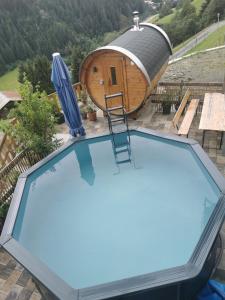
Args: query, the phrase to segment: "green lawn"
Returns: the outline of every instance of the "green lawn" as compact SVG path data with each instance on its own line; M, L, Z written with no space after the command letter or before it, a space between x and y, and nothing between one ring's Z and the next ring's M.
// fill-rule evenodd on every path
M149 23L156 23L159 18L157 13L156 15L151 16L147 21Z
M213 33L209 35L207 39L206 39L188 52L187 54L194 53L192 52L200 51L215 47L220 46L225 44L225 26L223 26Z
M11 71L0 77L0 91L7 90L11 90L13 91L18 90L19 86L19 84L17 80L18 73L18 69L17 68L12 71Z
M175 12L171 14L164 17L160 19L158 19L157 23L159 24L163 24L162 25L171 23L172 20L175 14Z
M171 14L166 16L160 19L158 14L154 15L149 18L147 22L150 23L157 24L155 23L160 24L166 24L170 23L175 13L173 13Z

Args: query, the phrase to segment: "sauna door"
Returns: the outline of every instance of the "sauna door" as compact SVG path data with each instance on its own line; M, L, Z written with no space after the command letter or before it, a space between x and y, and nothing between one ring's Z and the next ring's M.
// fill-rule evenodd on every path
M124 91L124 86L123 65L123 58L121 57L112 57L107 55L103 58L104 74L104 81L105 95L109 95L117 93L122 92L124 96L124 103L126 107L126 99ZM114 98L108 102L110 107L111 106L116 106L121 105L121 97L116 97L118 98Z

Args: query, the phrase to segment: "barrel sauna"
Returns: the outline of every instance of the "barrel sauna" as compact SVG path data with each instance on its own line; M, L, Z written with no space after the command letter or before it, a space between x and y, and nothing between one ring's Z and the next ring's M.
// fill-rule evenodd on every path
M131 28L124 33L108 45L97 49L89 54L85 59L81 66L80 73L80 81L83 87L86 88L91 99L100 109L105 110L105 95L110 95L123 92L124 103L127 113L132 113L139 109L146 99L151 93L156 86L167 66L169 58L172 53L171 43L166 33L159 27L153 24L144 23L140 23ZM112 99L112 106L121 105L121 99L119 97Z

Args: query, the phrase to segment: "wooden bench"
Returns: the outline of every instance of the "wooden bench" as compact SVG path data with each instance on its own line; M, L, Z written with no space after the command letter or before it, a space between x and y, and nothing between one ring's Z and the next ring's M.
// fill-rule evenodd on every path
M180 118L185 108L190 97L191 93L190 89L188 89L185 94L177 111L172 121L174 128L176 128L178 132L178 135L185 135L188 137L189 132L191 124L193 120L195 113L196 113L199 102L199 99L192 99L186 111L185 115L181 124L180 127L178 126Z

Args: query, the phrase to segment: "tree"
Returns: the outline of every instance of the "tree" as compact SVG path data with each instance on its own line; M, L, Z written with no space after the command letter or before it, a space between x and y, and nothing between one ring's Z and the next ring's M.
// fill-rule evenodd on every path
M201 17L207 7L210 1L211 0L207 0L203 1L203 2L200 9L199 14Z
M6 70L5 63L2 57L1 56L0 54L0 75L2 75Z
M24 84L21 85L20 90L22 101L9 113L9 118L15 118L15 124L10 123L9 120L3 121L0 122L0 128L5 132L13 137L20 146L18 150L23 150L27 148L42 156L49 154L59 146L59 141L54 137L55 131L55 118L53 112L53 106L49 101L45 92L41 92L38 90L34 91L32 86L29 81L25 80Z
M95 39L90 39L86 37L82 36L78 36L77 39L76 46L74 46L70 49L71 53L70 60L69 62L71 66L72 78L72 82L75 83L79 81L79 72L80 66L83 60L89 52L95 49L99 46L99 40Z
M161 18L168 15L172 13L172 6L170 2L169 1L165 1L167 2L164 2L159 12L159 17Z
M45 56L38 56L34 59L33 63L34 75L34 80L33 84L34 88L37 84L38 85L40 90L43 91L44 91L48 94L52 93L54 90L53 86L51 82L51 64L47 57Z
M18 81L21 83L25 82L24 81L24 73L25 75L28 80L32 85L34 89L38 86L39 91L44 91L48 94L52 93L54 90L53 86L51 82L51 64L47 57L45 56L36 56L35 58L31 60L31 59L27 60L19 65L18 74Z
M85 52L84 54L80 46L75 46L77 47L73 47L72 51L71 60L71 64L72 78L72 82L75 83L79 82L79 71L80 65L85 56Z
M64 54L64 50L70 42L77 46L77 36L81 36L93 39L101 37L107 32L114 31L118 31L123 27L128 26L132 20L132 11L137 10L142 14L147 15L150 10L143 0L94 0L41 0L37 1L17 0L1 0L0 3L0 55L8 68L13 63L30 58L36 55L45 55L50 58L51 53L57 51Z
M190 0L184 0L183 5L181 9L176 11L176 13L172 20L173 21L169 24L164 26L165 31L167 32L174 46L184 41L197 32L198 32L198 20L195 7L192 5Z
M225 16L225 0L211 0L208 4L203 7L204 9L204 11L202 13L201 26L203 27L207 26L212 23L215 23L217 20L217 15L219 12L221 21Z
M185 0L184 2L180 13L179 16L180 19L185 18L189 18L194 14L196 14L196 9L193 5L190 0Z

